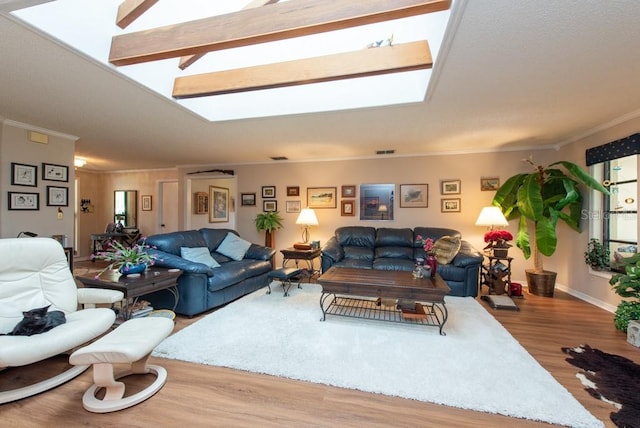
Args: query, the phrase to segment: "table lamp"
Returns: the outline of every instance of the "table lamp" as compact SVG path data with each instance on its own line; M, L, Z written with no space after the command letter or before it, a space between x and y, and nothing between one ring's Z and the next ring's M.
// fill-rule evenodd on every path
M309 238L309 230L308 230L310 226L316 226L319 224L314 209L306 208L302 209L295 223L303 226L303 230L302 235L303 244L308 244L310 249Z
M487 206L482 209L475 223L476 226L488 226L492 231L495 226L506 226L509 224L499 207L493 206Z
M378 210L378 211L381 215L381 219L384 219L384 214L388 212L388 208L386 204L380 204Z

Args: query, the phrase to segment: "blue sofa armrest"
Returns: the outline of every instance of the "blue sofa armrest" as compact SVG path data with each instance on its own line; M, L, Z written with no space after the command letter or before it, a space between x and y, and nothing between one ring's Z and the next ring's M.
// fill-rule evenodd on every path
M334 263L341 261L344 257L344 250L340 244L335 236L332 236L326 243L322 248L321 255L321 264L322 272L326 272Z
M214 270L206 265L201 263L192 262L181 257L170 253L155 249L152 249L148 252L157 256L155 265L162 267L182 269L181 270L186 273L196 273L205 274L210 277L214 275Z
M461 247L458 253L450 263L457 267L480 266L484 259L483 255L477 250L467 241L462 241Z
M275 249L255 244L252 244L245 254L245 258L257 260L263 260L267 261L273 258L275 254Z

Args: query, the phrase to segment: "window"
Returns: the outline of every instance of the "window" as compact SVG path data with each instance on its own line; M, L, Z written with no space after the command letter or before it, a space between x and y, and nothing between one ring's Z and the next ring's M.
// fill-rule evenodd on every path
M637 252L638 244L638 217L637 213L638 185L637 175L639 158L636 154L612 160L607 160L592 166L592 172L595 178L599 179L610 190L610 195L604 195L594 190L592 208L595 213L601 212L601 219L595 218L591 230L591 237L601 239L605 248L609 248L610 256L611 270L616 271L621 270L621 261Z

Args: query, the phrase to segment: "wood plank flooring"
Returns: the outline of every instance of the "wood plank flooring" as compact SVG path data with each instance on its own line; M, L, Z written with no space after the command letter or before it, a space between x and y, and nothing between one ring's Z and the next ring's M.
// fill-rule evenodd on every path
M550 426L545 424L431 404L227 369L164 359L152 358L153 362L167 368L169 376L167 384L152 398L130 409L104 415L88 413L81 405L82 395L92 382L91 371L54 390L17 402L0 405L0 419L3 427L85 426L100 427L159 427L169 426L192 427L216 426L233 427L259 426L264 427L417 427L521 427ZM521 308L519 312L488 309L534 357L594 415L609 427L614 427L609 418L612 407L589 396L575 376L576 369L566 362L560 347L588 344L603 351L625 356L640 363L640 350L628 344L624 334L613 329L612 314L561 292L556 292L554 299L528 295L516 301ZM51 364L29 368L10 369L0 374L0 390L28 376L56 365ZM196 321L202 316L192 318L178 317L176 331ZM147 379L129 378L129 382L141 388ZM294 360L282 364L295 364Z

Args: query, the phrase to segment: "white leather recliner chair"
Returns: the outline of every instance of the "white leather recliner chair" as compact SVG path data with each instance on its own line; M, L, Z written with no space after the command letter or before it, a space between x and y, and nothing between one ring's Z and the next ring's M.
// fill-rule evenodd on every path
M0 240L0 333L8 333L23 319L23 312L51 304L50 310L62 310L66 316L66 323L52 329L47 332L30 336L0 336L0 376L12 367L25 366L60 354L67 353L108 331L115 321L115 314L110 308L92 308L78 310L79 305L116 302L124 298L120 291L78 288L71 272L62 246L52 238L37 238L25 239L12 238ZM70 366L70 370L36 384L0 393L0 404L24 398L50 389L70 380L82 373L89 366Z

